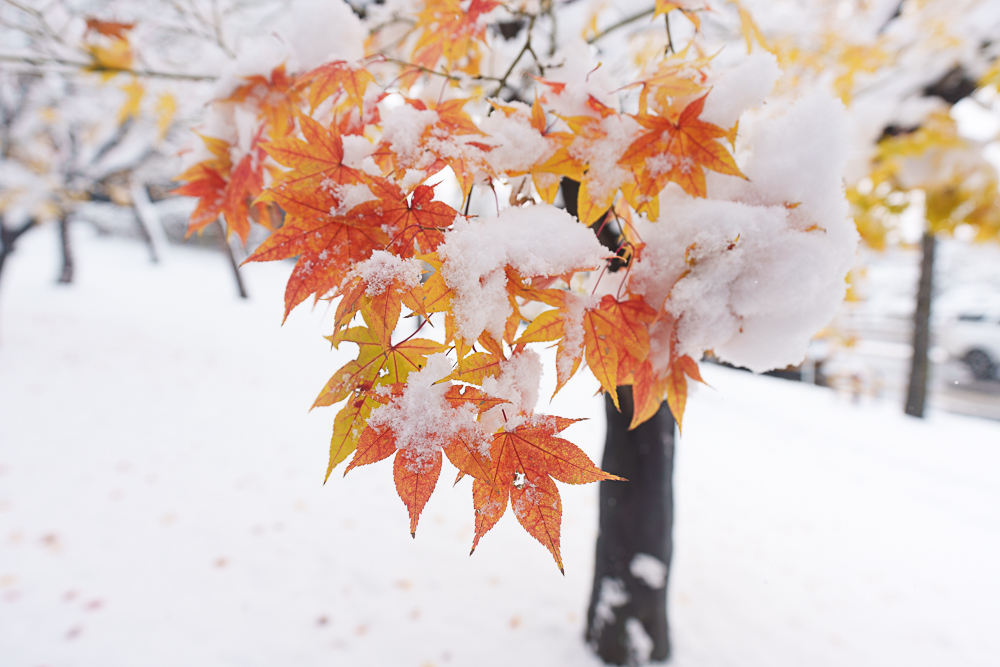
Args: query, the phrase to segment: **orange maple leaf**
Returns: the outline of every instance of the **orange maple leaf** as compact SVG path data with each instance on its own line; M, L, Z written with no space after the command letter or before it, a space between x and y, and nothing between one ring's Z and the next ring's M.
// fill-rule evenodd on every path
M717 140L730 135L726 130L698 118L704 106L706 94L687 105L676 122L661 116L641 115L636 117L637 121L649 130L631 144L619 162L632 168L638 182L647 181L650 185L640 190L646 193L657 193L671 181L678 183L690 196L706 197L705 169L709 169L721 173L745 178L729 151ZM638 210L646 209L647 201L629 201Z
M561 500L553 479L574 485L604 480L618 480L622 478L603 472L593 464L587 455L574 444L555 435L575 421L537 415L524 424L510 430L502 430L493 436L490 452L491 466L489 480L475 479L473 489L476 512L476 532L473 544L473 552L484 534L492 528L506 510L508 496L519 523L553 555L559 569L563 571L560 550Z
M364 111L364 96L368 85L375 82L374 76L364 67L354 67L342 59L324 64L298 77L296 81L296 88L308 87L308 97L311 111L315 110L325 100L337 94L341 90L345 93L349 101L360 111Z
M343 140L336 124L326 128L321 124L305 114L298 114L298 120L305 140L292 136L284 137L262 144L263 148L276 162L291 169L276 178L272 188L281 185L298 188L309 191L322 186L353 184L363 180L362 174L344 164Z
M243 78L245 82L236 88L229 97L218 101L222 103L249 104L255 106L264 120L268 136L272 139L287 136L295 129L295 117L302 95L295 85L295 79L287 74L283 63L273 69L269 77L258 75Z
M250 231L249 215L251 203L263 190L263 151L258 143L263 127L257 132L250 151L240 159L236 166L232 167L229 154L230 145L222 139L202 136L202 140L214 156L195 165L175 179L188 182L175 190L176 194L197 197L199 201L189 221L188 236L209 225L220 215L225 219L228 236L235 231L244 243Z
M281 206L286 213L285 224L263 242L245 262L272 261L299 256L285 291L285 318L292 309L313 293L317 298L340 286L353 264L368 259L375 250L384 249L391 239L379 226L366 224L364 219L332 214L343 202L331 189L323 188L307 193L292 188L278 187L268 191L268 196Z
M93 32L123 41L127 41L128 37L127 33L135 27L135 23L127 23L101 20L94 18L88 18L86 21L86 30L88 33Z
M444 241L444 230L453 223L458 212L443 202L434 200L434 186L419 185L410 196L395 184L385 179L373 178L369 180L369 187L377 199L359 205L351 211L351 216L369 226L381 228L392 234L391 247L395 254L407 258L422 253L431 253Z
M458 0L427 0L417 17L416 29L422 30L413 50L413 63L433 69L442 56L450 67L465 58L467 62L459 68L469 73L477 73L480 57L480 46L484 40L487 24L480 22L480 17L502 4L497 0L472 0L467 4Z
M345 281L333 296L341 296L335 316L334 335L350 323L356 313L360 311L368 327L386 348L390 345L392 336L404 305L412 312L421 314L425 319L429 316L423 306L423 290L419 284L411 285L395 274L387 283L373 285L359 275Z

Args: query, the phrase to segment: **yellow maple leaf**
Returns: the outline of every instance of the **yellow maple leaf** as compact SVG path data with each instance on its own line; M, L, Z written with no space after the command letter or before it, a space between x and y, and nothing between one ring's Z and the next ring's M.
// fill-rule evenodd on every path
M121 124L132 118L139 118L140 105L146 89L138 79L134 78L120 88L125 93L126 98L118 113L117 122Z

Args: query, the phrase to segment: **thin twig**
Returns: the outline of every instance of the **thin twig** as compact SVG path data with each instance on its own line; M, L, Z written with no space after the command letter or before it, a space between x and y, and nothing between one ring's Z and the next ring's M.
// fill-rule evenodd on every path
M464 77L433 69L414 63L403 60L385 56L379 56L378 60L393 63L405 67L419 70L425 73L442 77L454 81L460 82L468 80L478 81L478 80L501 81L497 78L484 75L480 75Z
M664 14L667 39L666 53L676 53L673 42L671 32L669 18L669 12Z
M630 24L649 15L654 13L655 8L651 8L625 18L599 32L587 40L587 44L592 44L610 33L620 28Z
M514 60L513 60L505 74L499 80L499 84L496 90L491 97L497 97L507 84L507 80L513 72L516 66L525 53L530 51L538 64L538 60L532 49L531 42L531 33L536 17L532 17L529 22L526 33L526 42Z

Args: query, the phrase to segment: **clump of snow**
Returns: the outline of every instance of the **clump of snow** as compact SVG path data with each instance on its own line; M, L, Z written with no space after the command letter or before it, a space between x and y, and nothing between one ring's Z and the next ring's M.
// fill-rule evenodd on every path
M710 199L692 199L671 184L661 194L662 220L658 223L638 222L639 232L647 246L633 270L632 288L655 307L666 301L667 310L677 318L679 352L698 358L710 348L722 359L759 372L800 362L811 336L830 321L846 290L845 278L854 261L857 233L848 213L841 177L845 159L842 104L825 94L812 94L779 111L748 118L737 153L749 180L713 175L708 179ZM660 340L652 362L661 369L668 362L667 344ZM654 335L670 335L668 325L654 327Z
M422 463L458 435L475 435L479 432L475 420L475 411L470 405L453 408L444 397L451 382L438 382L452 372L452 363L444 353L429 356L424 368L409 375L406 387L401 395L392 402L373 411L368 421L370 427L377 430L389 428L393 431L397 449L407 449L414 453L417 462Z
M563 353L557 359L557 376L560 383L568 380L573 370L573 360L582 355L584 339L583 317L586 310L595 308L601 299L600 295L592 294L579 294L569 292L565 293L565 314L563 324L563 337L560 344L560 348Z
M725 69L709 78L707 84L713 88L706 99L704 108L700 116L702 120L727 128L736 123L742 113L750 109L760 106L773 88L780 74L777 59L770 53L757 53L748 56L740 63L734 67Z
M422 110L408 104L404 104L395 108L389 113L383 115L382 132L382 141L390 146L392 151L403 164L411 165L420 163L421 159L428 160L425 156L425 147L423 143L424 132L430 126L436 123L439 114L431 110Z
M531 124L531 107L521 102L511 102L504 105L514 107L517 111L508 117L505 113L497 112L483 119L480 123L481 129L488 134L495 144L494 148L486 154L486 160L497 174L509 174L524 173L534 165L543 162L556 150Z
M335 207L331 208L330 215L335 217L344 215L359 205L377 199L367 184L362 183L352 184L340 184L330 179L324 179L320 185L336 197L340 203Z
M648 587L655 590L663 588L666 584L668 573L668 568L662 561L651 555L643 553L637 553L630 562L629 569L632 575L643 582Z
M375 148L374 144L362 135L343 135L342 140L344 155L343 160L343 164L351 168L368 172L366 165L370 162L373 167L374 165L376 170L373 175L381 175L381 172L370 157Z
M626 640L630 665L643 665L648 664L654 647L654 642L639 619L632 617L625 620Z
M558 94L546 87L542 88L548 109L563 117L593 115L593 110L586 104L591 96L609 106L614 106L618 100L613 92L620 87L608 75L594 55L594 48L582 39L576 38L570 40L545 62L545 79L552 82L566 84L564 89Z
M623 581L616 577L605 577L601 581L600 592L597 605L595 607L594 629L597 633L606 625L615 622L615 609L628 603L630 598Z
M475 341L485 330L498 340L502 337L506 321L512 312L506 289L507 278L503 267L510 265L525 278L563 274L570 271L597 268L608 254L592 232L564 211L548 204L505 209L495 218L465 220L460 217L446 234L445 241L437 250L443 261L442 274L445 281L454 291L453 307L458 331L464 340Z
M619 165L619 161L628 148L641 132L642 128L635 119L627 115L614 114L600 120L595 135L585 134L577 135L567 150L571 156L587 164L588 168L585 183L592 197L599 201L613 196L617 189L631 177L631 172Z
M366 32L360 20L347 3L342 0L295 0L282 15L287 19L280 32L297 57L297 63L302 70L310 70L328 61L339 60L355 61L364 57L364 36Z
M382 294L395 280L401 285L397 289L417 287L420 283L422 269L420 261L416 259L403 259L386 251L377 250L372 253L370 258L355 265L351 271L351 277L359 277L367 283L366 295L370 297Z
M480 422L485 432L493 432L504 425L509 431L523 423L525 414L531 414L538 402L539 388L542 372L542 362L537 352L526 349L502 363L500 375L493 377L487 377L483 379L481 386L484 391L493 396L507 400L512 405L495 407L480 417Z

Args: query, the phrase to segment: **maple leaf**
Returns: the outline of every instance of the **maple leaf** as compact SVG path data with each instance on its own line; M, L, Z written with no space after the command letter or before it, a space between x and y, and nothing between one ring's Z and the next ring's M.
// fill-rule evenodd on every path
M563 167L560 173L580 183L577 199L577 218L584 224L590 226L602 218L611 207L619 188L619 183L608 179L611 175L601 166L582 161L575 156L590 154L593 160L595 147L601 147L608 142L610 131L624 132L629 131L623 124L625 117L590 95L585 105L592 115L561 117L569 126L575 136L573 142L565 149L560 149L550 160L563 160ZM582 171L577 171L578 166L582 167Z
M413 63L433 69L442 55L450 66L464 58L469 60L461 69L469 73L477 73L480 56L480 46L485 34L486 24L480 21L480 17L500 5L499 0L473 0L467 3L456 0L427 0L417 16L416 29L422 31L413 49Z
M196 164L175 179L188 183L174 190L175 194L198 197L199 201L190 219L188 230L188 236L210 224L221 214L227 224L227 234L237 233L244 243L249 233L250 227L248 219L250 204L263 190L263 151L257 143L263 128L259 128L253 142L254 147L232 167L228 142L221 139L205 136L201 138L213 157Z
M279 176L272 187L280 186L308 191L323 186L353 184L362 181L362 174L343 164L344 154L342 138L336 124L326 128L321 124L305 114L298 114L298 121L305 140L292 136L284 137L262 144L265 151L277 162L291 170Z
M198 163L176 178L179 180L187 181L187 183L173 190L173 194L195 197L198 201L191 215L187 232L188 236L214 222L220 214L225 197L225 192L227 184L226 178L216 170L202 163Z
M661 116L640 115L636 119L650 131L643 134L632 143L621 158L620 163L632 167L641 179L649 179L652 184L650 191L660 191L670 181L676 182L690 195L696 197L706 197L704 169L709 169L721 173L745 178L732 156L718 140L730 134L725 130L698 118L702 111L706 96L702 96L685 107L676 122ZM644 202L631 203L638 210Z
M419 516L434 489L441 472L442 462L442 452L438 449L429 454L419 453L412 449L399 449L396 454L393 467L394 479L398 495L407 507L410 519L410 528L411 536L415 537Z
M139 108L145 92L145 88L138 79L134 79L121 87L126 96L126 99L118 114L118 123L121 124L131 118L138 118L140 112Z
M686 406L688 378L704 383L699 371L697 363L687 355L677 356L671 351L672 358L665 372L658 374L648 359L644 360L635 368L631 382L633 389L633 416L629 429L633 429L653 416L658 410L665 397L680 430L682 427L684 410Z
M607 318L595 313L595 310L587 310L583 318L585 354L588 366L595 377L611 398L616 408L620 409L617 396L619 356L618 348L614 341L617 333L613 325Z
M367 465L382 460L395 452L394 475L397 492L409 511L411 535L415 535L418 519L439 478L443 451L458 464L460 471L467 470L476 477L487 478L489 473L488 449L484 447L481 431L467 420L471 412L464 407L474 405L464 399L472 399L476 389L458 393L450 388L446 393L449 400L440 408L444 411L436 414L436 418L422 423L414 431L404 426L405 436L397 435L398 421L372 415L377 424L369 423L359 438L355 454L347 468L345 474L358 465ZM411 392L416 392L421 410L426 410L426 386L416 387L393 385L401 388L398 395L404 407L412 397ZM487 396L479 395L475 410L483 411L492 403ZM393 410L395 401L393 397L384 410Z
M286 287L285 298L285 316L312 293L317 299L331 290L340 286L353 264L368 259L375 250L384 249L391 239L380 227L366 224L364 219L330 214L342 204L340 198L331 190L322 188L308 192L293 188L279 187L267 190L267 196L279 204L286 213L285 224L265 240L245 262L273 261L299 256Z
M376 198L352 209L351 215L369 226L384 229L392 234L391 248L399 257L409 258L421 253L432 253L444 240L443 230L453 223L458 212L443 202L434 200L434 186L419 185L409 197L400 187L385 179L374 178L369 180L369 187Z
M300 88L308 86L308 97L311 111L315 110L325 100L343 90L349 101L357 107L360 112L364 110L364 96L368 85L375 82L374 76L364 67L354 67L342 60L338 60L324 64L298 77L295 87Z
M250 104L256 107L263 118L268 137L276 138L288 135L295 127L295 118L301 94L295 85L295 80L286 73L285 64L274 67L269 77L258 75L244 78L245 83L237 87L228 98L219 101L223 103Z
M481 384L484 378L497 376L501 371L504 358L489 352L477 352L460 359L454 372L445 379L467 382L471 384Z
M401 276L394 274L388 282L372 284L359 275L344 282L334 296L341 296L335 316L334 335L349 324L355 313L360 312L369 328L384 346L389 346L404 304L412 312L418 313L426 319L428 315L423 306L423 290L419 284L411 285Z
M363 396L351 401L340 410L335 418L333 432L331 439L328 468L325 475L324 482L328 479L333 470L351 454L356 449L359 438L373 409L380 404L368 396Z
M401 154L394 152L393 144L383 140L372 155L384 172L393 174L398 179L402 178L408 170L414 169L430 173L438 171L446 166L451 167L463 191L463 195L468 196L476 171L490 171L483 157L494 147L475 140L484 134L462 108L471 98L459 98L446 100L437 104L427 104L421 100L405 98L406 104L422 112L433 112L436 116L434 122L425 126L420 138L421 151L407 151Z
M376 386L390 386L400 383L405 383L410 373L423 367L430 355L446 351L446 345L423 338L409 338L387 347L383 346L377 336L365 327L352 327L328 339L336 346L344 342L351 342L359 346L359 356L336 372L316 400L314 406L335 404L357 389L367 391Z
M459 471L456 483L467 474L480 481L489 482L491 467L488 448L484 448L480 441L459 435L442 449L450 461ZM495 407L508 403L505 399L494 397L475 387L462 385L452 385L445 394L445 398L452 407L470 406L479 415Z
M584 452L570 442L555 435L575 421L536 415L533 419L511 430L502 430L493 436L490 451L491 467L489 480L475 480L473 486L474 503L477 513L473 552L482 536L495 525L506 509L508 497L520 524L553 555L559 569L563 571L560 548L561 500L553 479L572 484L581 484L604 480L618 480L622 478L603 472L593 464Z
M419 338L411 338L386 348L374 333L363 327L354 327L330 337L332 343L351 342L359 346L358 358L350 361L335 372L314 402L313 407L329 406L351 398L336 416L330 450L330 456L326 477L358 447L359 440L374 407L399 393L410 373L425 366L428 356L445 351L445 346L437 342ZM388 388L390 392L383 394L372 391L374 387Z
M90 71L102 73L102 77L106 80L118 72L131 69L134 53L126 41L114 40L107 46L95 44L87 47L93 61L86 69Z
M222 215L226 223L228 238L234 231L245 244L250 230L249 214L250 204L263 190L263 150L257 145L250 152L243 156L232 171L226 185L222 207Z
M677 422L679 431L682 429L683 414L685 409L687 394L687 377L703 383L696 361L685 355L677 358L672 361L667 371L666 386L666 399Z
M418 255L417 258L431 266L435 270L423 284L424 304L425 311L429 313L442 312L448 313L454 291L446 282L441 271L443 263L433 252L425 255ZM454 337L448 334L445 341L451 341ZM446 321L446 327L451 322L450 313Z
M94 32L105 36L112 37L118 40L127 41L128 37L127 33L135 27L135 23L125 23L121 22L105 21L94 18L88 18L86 21L86 31L89 33Z
M707 65L712 58L706 57L692 61L675 56L661 62L653 74L623 87L623 91L636 86L641 86L639 101L639 115L648 114L648 99L651 92L658 112L665 113L670 109L672 99L687 97L698 94L705 90L706 75L700 70Z

